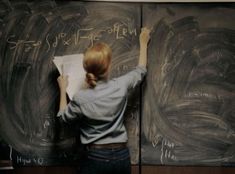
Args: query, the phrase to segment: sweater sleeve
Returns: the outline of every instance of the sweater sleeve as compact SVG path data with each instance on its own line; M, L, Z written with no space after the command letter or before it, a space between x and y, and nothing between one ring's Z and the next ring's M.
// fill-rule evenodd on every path
M139 66L137 66L137 67L128 73L118 78L118 83L120 83L129 90L129 89L133 89L134 88L142 81L147 71L145 67Z
M78 118L81 117L82 113L81 111L81 107L77 99L75 98L73 98L68 104L64 110L59 110L58 114L57 112L57 117L61 118L64 122L68 122L76 119L80 119Z

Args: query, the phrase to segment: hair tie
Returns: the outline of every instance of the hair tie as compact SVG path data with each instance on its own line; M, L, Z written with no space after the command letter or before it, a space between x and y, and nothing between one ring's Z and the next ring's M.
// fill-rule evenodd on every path
M97 80L98 80L96 76L92 73L86 73L86 81L90 87L94 88L97 84Z

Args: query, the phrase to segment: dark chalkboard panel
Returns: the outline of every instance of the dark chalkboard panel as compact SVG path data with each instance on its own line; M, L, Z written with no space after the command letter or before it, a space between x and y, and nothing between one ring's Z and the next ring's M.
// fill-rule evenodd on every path
M190 165L234 165L235 159L235 73L235 23L235 8L234 4L150 4L143 7L143 17L144 25L153 26L153 30L148 55L149 59L148 64L148 71L146 88L144 94L142 126L142 163L147 164Z
M128 71L136 65L138 57L138 35L140 27L140 6L137 4L131 4L92 2L64 1L11 1L5 0L0 2L0 135L14 150L13 158L17 165L45 165L67 163L71 164L70 161L76 161L80 155L78 148L79 141L77 128L73 125L66 126L62 126L57 123L55 117L58 110L59 98L59 92L56 80L58 73L52 61L54 56L83 53L86 48L96 42L102 41L107 43L113 48L113 56L112 65L113 69L111 77L116 77ZM139 104L138 100L133 100L128 108L126 123L129 128L130 145L132 153L132 163L138 162L138 112ZM139 93L134 93L135 97L139 97Z
M1 136L0 139L0 170L8 170L13 169L12 162L11 158L12 148L1 139Z

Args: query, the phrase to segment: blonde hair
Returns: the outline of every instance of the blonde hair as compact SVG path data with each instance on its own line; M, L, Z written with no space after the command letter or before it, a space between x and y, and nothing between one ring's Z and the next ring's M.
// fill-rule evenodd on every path
M97 84L97 81L102 80L107 80L108 76L108 71L111 61L112 53L111 49L107 44L103 43L97 43L90 47L86 50L86 51L84 55L83 66L86 72L86 81L88 84L90 88L94 88Z

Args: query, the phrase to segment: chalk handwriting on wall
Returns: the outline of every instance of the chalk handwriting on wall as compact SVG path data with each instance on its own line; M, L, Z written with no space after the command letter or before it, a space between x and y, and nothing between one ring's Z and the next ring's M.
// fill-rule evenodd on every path
M21 165L25 166L34 164L35 165L41 165L39 166L45 165L44 163L44 159L42 158L35 157L31 158L31 157L28 158L20 156L16 156L16 161L17 165Z
M103 35L114 35L115 39L119 40L120 39L125 39L128 35L135 36L137 35L137 29L135 28L131 28L131 26L125 25L121 23L116 23L112 25L114 26L107 26L107 27L103 29L97 30L94 28L89 28L77 29L77 31L71 36L68 35L68 33L61 33L57 34L55 38L49 38L52 36L49 34L46 35L47 52L49 52L51 48L52 47L56 48L61 41L64 46L68 46L73 44L75 45L79 45L79 41L82 39L88 40L90 42L90 46L94 44L94 41L98 41L101 40ZM24 51L27 52L35 48L35 49L41 45L43 41L23 40L16 40L16 35L12 35L7 38L7 43L11 44L10 45L10 50L15 50L19 47L24 47Z
M41 41L25 40L15 40L16 35L15 37L15 35L12 35L7 38L7 43L11 44L10 45L10 50L16 50L20 47L24 47L24 52L28 52L35 48L39 47L40 46L42 42Z

